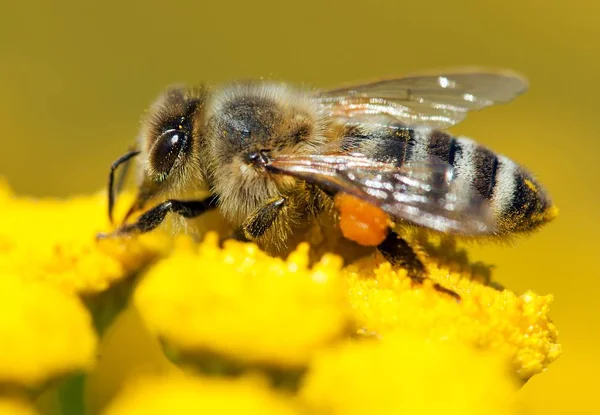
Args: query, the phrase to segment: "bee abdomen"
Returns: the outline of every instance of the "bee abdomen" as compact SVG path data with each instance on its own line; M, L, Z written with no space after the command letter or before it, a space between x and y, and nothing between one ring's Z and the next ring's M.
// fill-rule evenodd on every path
M463 178L472 185L472 191L476 191L484 198L489 200L499 225L497 230L499 234L528 231L552 219L556 215L556 210L545 191L530 172L505 156L497 154L472 140L464 137L455 137L440 131L415 128L415 141L422 140L421 147L427 146L427 156L436 156L454 166L457 177Z
M409 128L404 126L379 126L355 132L350 140L354 147L350 150L361 152L380 161L390 162L400 166L408 162L426 161L437 158L453 166L457 177L463 179L471 185L470 190L478 192L481 197L488 200L498 221L498 234L504 234L514 232L528 231L553 218L556 212L547 194L530 173L516 163L504 156L499 155L470 139L463 137L455 137L444 132L424 127Z

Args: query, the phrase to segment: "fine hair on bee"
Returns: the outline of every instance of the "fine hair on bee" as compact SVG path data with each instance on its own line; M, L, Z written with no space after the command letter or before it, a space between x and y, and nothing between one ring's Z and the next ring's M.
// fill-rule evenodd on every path
M146 232L156 228L169 213L190 219L216 208L232 229L231 238L255 242L271 254L284 255L303 240L342 241L333 200L336 194L347 194L377 206L392 219L389 234L377 247L392 264L406 268L413 279L420 282L426 273L423 263L401 236L404 226L478 239L500 239L534 230L555 217L557 211L545 190L525 168L466 137L455 137L443 130L462 121L468 112L511 100L526 90L527 81L512 71L465 68L438 72L428 72L325 90L296 89L285 83L266 81L236 82L215 88L176 86L170 88L155 101L144 119L136 147L113 164L109 177L109 214L112 219L114 173L119 164L137 156L138 194L127 216L144 208L149 200L163 200L130 223L125 223L104 237ZM368 249L357 243L345 240L357 252ZM209 196L201 199L188 198L201 190Z

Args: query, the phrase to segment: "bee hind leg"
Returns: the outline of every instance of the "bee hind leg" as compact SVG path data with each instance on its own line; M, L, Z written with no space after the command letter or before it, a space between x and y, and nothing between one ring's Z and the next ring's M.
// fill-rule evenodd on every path
M124 225L112 232L108 233L101 233L97 235L98 239L136 234L149 232L159 226L163 221L168 213L174 213L186 218L193 218L217 207L218 198L213 195L201 200L192 200L186 201L172 200L168 200L157 205L140 216L136 222Z
M377 247L387 261L391 263L392 266L406 269L409 277L413 281L420 284L427 278L427 271L423 263L408 243L393 232L389 232L387 238ZM452 296L456 301L460 301L460 295L453 291L442 286L438 283L434 283L433 286L437 291Z

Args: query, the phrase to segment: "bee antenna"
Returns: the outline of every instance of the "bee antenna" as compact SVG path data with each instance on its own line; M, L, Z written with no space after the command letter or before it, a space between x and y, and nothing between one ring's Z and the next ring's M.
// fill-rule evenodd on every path
M113 222L113 208L115 203L116 193L115 195L114 177L116 169L122 164L128 161L132 158L138 155L141 151L135 150L127 153L118 158L117 160L112 163L110 170L108 182L108 214L111 225ZM119 183L117 183L117 188L120 189L124 178L124 173L120 178ZM125 170L123 173L127 172Z

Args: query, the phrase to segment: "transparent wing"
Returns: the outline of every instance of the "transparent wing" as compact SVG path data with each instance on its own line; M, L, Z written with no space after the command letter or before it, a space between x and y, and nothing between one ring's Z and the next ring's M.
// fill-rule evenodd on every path
M523 76L508 70L485 70L478 68L462 68L433 72L425 72L398 78L385 79L367 83L353 85L320 92L316 98L323 111L334 117L352 118L379 115L395 119L409 126L422 125L437 128L446 128L463 120L469 111L482 109L495 104L508 102L527 90L528 82Z
M493 234L496 227L492 212L487 203L470 184L456 177L453 168L448 164L435 161L408 163L399 168L387 163L380 163L364 157L348 155L308 155L306 156L280 156L272 160L268 166L269 170L276 173L290 175L315 184L331 192L343 192L353 195L379 207L393 218L407 221L417 225L444 232L471 235L480 235Z

